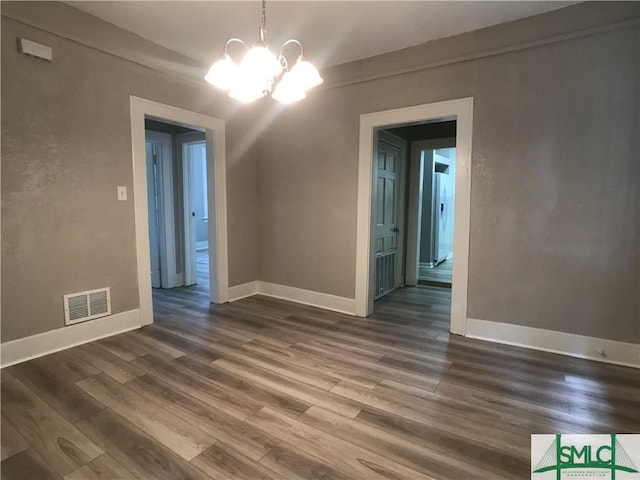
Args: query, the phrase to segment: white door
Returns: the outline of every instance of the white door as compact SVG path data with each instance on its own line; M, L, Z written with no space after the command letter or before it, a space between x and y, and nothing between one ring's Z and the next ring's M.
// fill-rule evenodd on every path
M376 201L375 216L376 222L375 245L375 300L397 288L401 273L398 267L400 258L399 252L400 214L400 148L380 139L377 146L376 175Z
M149 241L150 249L151 277L152 288L161 288L159 234L159 224L158 217L159 213L158 190L158 172L157 157L154 153L154 148L152 143L146 141L146 171L147 179L148 213Z

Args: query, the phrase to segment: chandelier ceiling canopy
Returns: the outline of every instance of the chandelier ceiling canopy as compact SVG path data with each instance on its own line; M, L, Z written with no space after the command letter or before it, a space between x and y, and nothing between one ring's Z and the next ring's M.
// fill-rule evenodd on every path
M226 42L223 56L211 66L204 78L209 83L224 91L229 92L230 97L244 103L248 103L269 95L276 100L285 104L293 103L306 97L306 91L324 82L316 68L305 59L302 45L298 40L292 39L286 41L282 46L277 56L272 53L266 42L266 0L262 0L262 16L258 39L254 46L246 52L240 63L235 63L228 52L230 44L239 43L246 47L246 43L237 38L231 38ZM284 53L285 47L295 45L299 51L299 55L295 64L290 68Z

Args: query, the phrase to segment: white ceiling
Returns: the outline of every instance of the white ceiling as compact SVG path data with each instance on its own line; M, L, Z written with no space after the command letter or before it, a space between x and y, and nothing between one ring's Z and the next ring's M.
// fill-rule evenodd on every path
M273 50L277 51L286 39L295 38L302 42L307 58L321 68L359 59L521 18L564 7L576 2L552 1L267 1L267 40ZM261 15L261 4L259 0L237 1L71 1L66 3L165 47L193 58L204 66L213 62L222 54L224 43L231 37L239 37L249 44L256 41ZM296 58L297 54L293 46L291 52L285 51L286 56Z

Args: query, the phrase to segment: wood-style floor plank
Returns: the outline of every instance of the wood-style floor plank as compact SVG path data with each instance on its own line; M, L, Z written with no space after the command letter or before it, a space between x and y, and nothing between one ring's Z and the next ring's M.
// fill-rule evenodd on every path
M3 383L8 382L14 379L13 375L10 373L11 369L11 367L6 367L8 368L3 368L0 372L0 383Z
M104 454L93 460L71 473L65 476L63 480L130 480L135 476L127 470L108 454Z
M122 417L106 409L76 424L79 430L110 454L112 458L139 479L170 480L200 480L207 479L208 476L177 455L147 435Z
M29 448L29 443L24 438L11 424L4 413L1 416L0 430L1 436L1 449L0 460L4 460L20 452Z
M126 383L128 387L141 396L157 403L185 420L207 432L218 440L234 448L239 452L256 461L263 457L279 441L254 428L194 397L178 390L151 375L144 375Z
M616 425L615 431L627 431L618 423L607 423L606 419L598 417L573 414L555 406L543 406L533 405L521 399L497 395L493 392L459 385L443 381L438 386L436 392L441 398L449 398L455 400L463 398L477 406L493 411L502 418L518 425L533 432L559 432L579 434L584 433L604 432ZM528 415L522 415L522 411L527 409Z
M330 464L291 445L285 442L280 442L278 445L273 447L270 452L261 459L259 463L278 473L284 478L288 480L351 480L353 477Z
M100 374L78 382L78 386L112 410L146 433L157 441L185 459L190 460L214 443L214 438L192 425L171 414L163 408L150 402L146 401L126 386L121 384L104 374Z
M173 347L174 348L186 353L203 359L207 361L214 361L220 357L215 351L211 349L205 344L190 340L181 335L176 334L160 327L153 325L146 333L149 337Z
M367 388L373 388L380 382L381 378L346 367L330 359L318 358L312 355L295 352L290 349L283 349L265 344L259 341L254 340L243 345L242 348L258 352L264 355L290 364L304 366L304 367L340 380L346 380L352 383L361 385Z
M29 366L37 366L41 368L45 368L48 374L57 378L63 378L73 383L101 372L98 369L78 356L75 348L57 352L25 363ZM17 377L21 377L20 372L25 364L18 364L2 370L2 378L15 372Z
M96 343L92 343L73 348L70 353L77 355L80 359L119 382L124 383L144 373L130 362L124 360L105 349Z
M295 418L307 409L311 404L298 397L268 385L257 384L250 379L221 368L215 362L209 365L194 358L178 358L173 363L186 372L192 372L239 398L252 399L252 404L261 406L268 405L284 414ZM258 410L254 408L254 412Z
M400 289L376 302L374 315L363 319L258 295L222 306L209 304L206 262L198 259L198 284L193 287L154 291L154 324L2 370L2 479L49 478L72 480L104 478L173 479L370 480L467 479L524 480L530 478L530 433L640 432L640 370L632 369L449 335L450 289L422 286Z
M313 386L327 391L340 381L334 377L321 373L315 371L311 369L284 362L272 357L267 356L251 350L234 348L223 344L211 343L209 347L218 352L221 357L225 356L245 362L272 372Z
M192 464L211 476L213 478L241 480L286 480L284 478L266 467L222 444L218 443L213 445L193 460Z
M524 429L519 434L502 429L503 423L490 424L489 420L483 421L476 421L470 412L462 411L454 413L449 408L443 408L435 403L428 404L422 399L399 393L392 394L368 390L358 386L341 383L332 389L332 392L373 408L380 410L436 428L447 428L452 431L473 438L477 441L497 445L502 445L505 450L513 453L526 455L530 447L530 439L524 435ZM476 407L469 405L469 410Z
M418 372L410 371L388 366L382 363L382 359L375 361L358 358L354 355L346 354L338 355L322 347L306 344L298 344L292 347L292 350L303 352L314 355L315 357L322 356L325 352L329 353L333 362L342 364L372 376L376 376L380 378L392 378L407 385L417 386L423 388L433 385L434 381L442 376L446 368L438 365L428 369L426 368Z
M62 365L47 359L37 359L33 361L13 366L13 370L22 382L70 422L73 423L96 413L101 410L104 406L77 387L73 382L78 376L70 375L69 368L60 368Z
M229 372L246 378L269 387L298 398L307 403L320 405L327 409L349 417L355 417L363 406L357 402L309 385L299 383L292 381L285 377L281 377L268 371L234 359L225 358L217 360L213 364Z
M406 480L424 480L433 478L374 453L368 450L323 432L300 421L294 420L282 415L266 406L247 420L248 423L282 439L287 443L292 444L311 455L316 456L334 468L355 479L386 480L390 478Z
M394 435L389 434L382 429L372 427L364 423L337 415L318 407L312 407L297 420L353 444L369 450L422 473L439 478L459 478L480 479L486 477L487 473L470 468L463 463L452 461L450 457L430 450ZM497 479L500 478L505 479L510 477L497 477L493 476Z
M126 345L134 344L138 346L141 356L151 354L161 358L173 359L185 355L185 353L167 344L154 339L141 332L134 331L126 333L125 337L127 341Z
M63 476L83 465L94 458L104 453L97 445L92 442L17 379L2 385L2 411L10 420L12 424L30 445L59 475Z
M491 442L476 440L465 435L464 431L456 433L445 424L439 428L421 423L366 406L355 419L359 422L381 429L393 437L400 438L446 457L460 465L465 464L465 468L474 468L481 472L491 472L484 477L489 479L494 476L525 480L530 478L530 468L529 454L524 452L512 452L505 449L490 445Z
M62 477L51 468L33 449L27 449L3 461L0 470L0 480L62 480Z

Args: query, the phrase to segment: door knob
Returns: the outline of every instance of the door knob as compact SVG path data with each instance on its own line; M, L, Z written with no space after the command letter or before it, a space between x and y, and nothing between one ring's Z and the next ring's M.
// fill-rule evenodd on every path
M395 227L392 229L392 231L397 233L401 230L397 227Z

